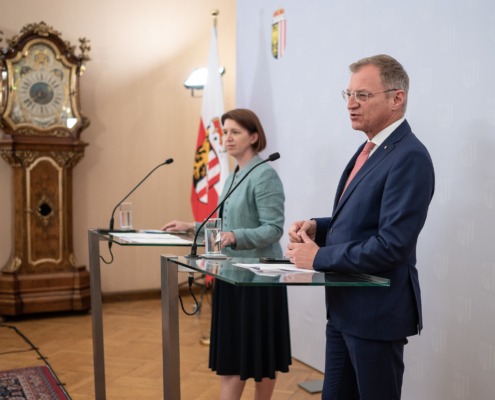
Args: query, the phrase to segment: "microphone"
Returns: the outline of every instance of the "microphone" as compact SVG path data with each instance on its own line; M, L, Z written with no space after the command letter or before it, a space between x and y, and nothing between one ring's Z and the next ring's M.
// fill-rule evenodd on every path
M147 174L121 201L120 200L114 208L112 212L110 221L109 225L109 229L98 229L97 231L100 233L106 233L118 231L119 230L114 230L114 215L117 208L136 190L152 173L160 167L164 165L170 164L174 161L171 157L158 165ZM130 230L126 230L127 233Z
M206 218L197 230L194 238L193 243L191 246L191 254L184 256L187 258L197 258L197 241L199 233L206 223L212 216L225 202L243 181L254 169L263 164L270 161L274 161L280 158L280 154L277 152L270 155L264 160L253 166L242 178L226 195L224 198L210 214Z

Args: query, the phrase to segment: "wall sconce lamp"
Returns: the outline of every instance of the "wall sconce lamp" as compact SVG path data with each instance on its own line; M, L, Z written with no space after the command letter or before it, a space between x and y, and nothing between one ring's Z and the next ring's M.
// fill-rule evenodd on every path
M199 96L194 96L194 90L203 90L205 85L206 85L208 73L208 69L205 67L200 67L202 68L197 68L193 70L193 71L189 76L184 83L185 88L190 89L192 97L201 97ZM225 68L220 66L219 71L220 75L223 75L225 72Z

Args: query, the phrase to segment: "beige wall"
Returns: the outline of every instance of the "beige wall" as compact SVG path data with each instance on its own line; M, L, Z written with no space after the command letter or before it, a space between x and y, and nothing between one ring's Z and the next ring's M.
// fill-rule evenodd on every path
M43 21L62 33L62 38L77 46L80 36L91 40L90 61L81 80L81 98L83 114L90 119L92 125L82 133L82 140L89 143L84 157L74 170L74 253L81 263L88 266L87 228L107 227L113 207L156 165L167 158L174 157L174 163L158 170L128 199L133 202L134 225L138 228L160 228L166 221L176 218L192 220L189 200L192 166L202 99L193 97L183 86L183 82L194 67L206 65L212 26L211 10L219 8L218 31L220 63L227 68L223 79L226 110L234 107L235 67L235 0L143 0L139 2L124 0L88 0L81 2L54 0L0 0L1 16L0 26L4 39L17 35L25 24ZM103 290L109 292L159 288L159 255L173 250L122 248L114 246L115 262L102 270ZM11 217L13 202L11 168L5 161L0 160L0 267L7 262L11 252L13 227Z

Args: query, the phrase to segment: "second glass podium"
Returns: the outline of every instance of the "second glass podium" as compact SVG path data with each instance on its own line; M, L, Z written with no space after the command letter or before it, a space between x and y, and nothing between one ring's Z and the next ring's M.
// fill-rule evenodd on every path
M304 272L287 270L282 266L276 268L267 264L261 265L258 259L242 258L234 258L225 260L168 256L161 255L161 274L162 334L163 376L163 398L169 400L180 400L179 312L178 295L178 271L205 274L234 285L247 286L288 286L293 285L316 286L357 286L380 287L390 286L390 280L370 275L360 274L347 275L336 273ZM153 240L151 235L132 241L117 238L111 235L101 233L96 230L88 230L89 246L89 265L90 266L93 344L95 399L102 400L106 398L104 346L100 260L100 242L111 242L122 247L149 246L171 247L191 245L188 240L170 242Z

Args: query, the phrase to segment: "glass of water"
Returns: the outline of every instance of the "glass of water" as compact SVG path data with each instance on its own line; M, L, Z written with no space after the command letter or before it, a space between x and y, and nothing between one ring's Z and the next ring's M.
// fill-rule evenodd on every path
M120 225L120 229L123 230L133 230L132 213L132 203L128 202L127 203L123 203L121 204L119 209Z
M205 251L206 255L216 255L221 254L221 235L222 223L221 218L209 218L205 225Z

